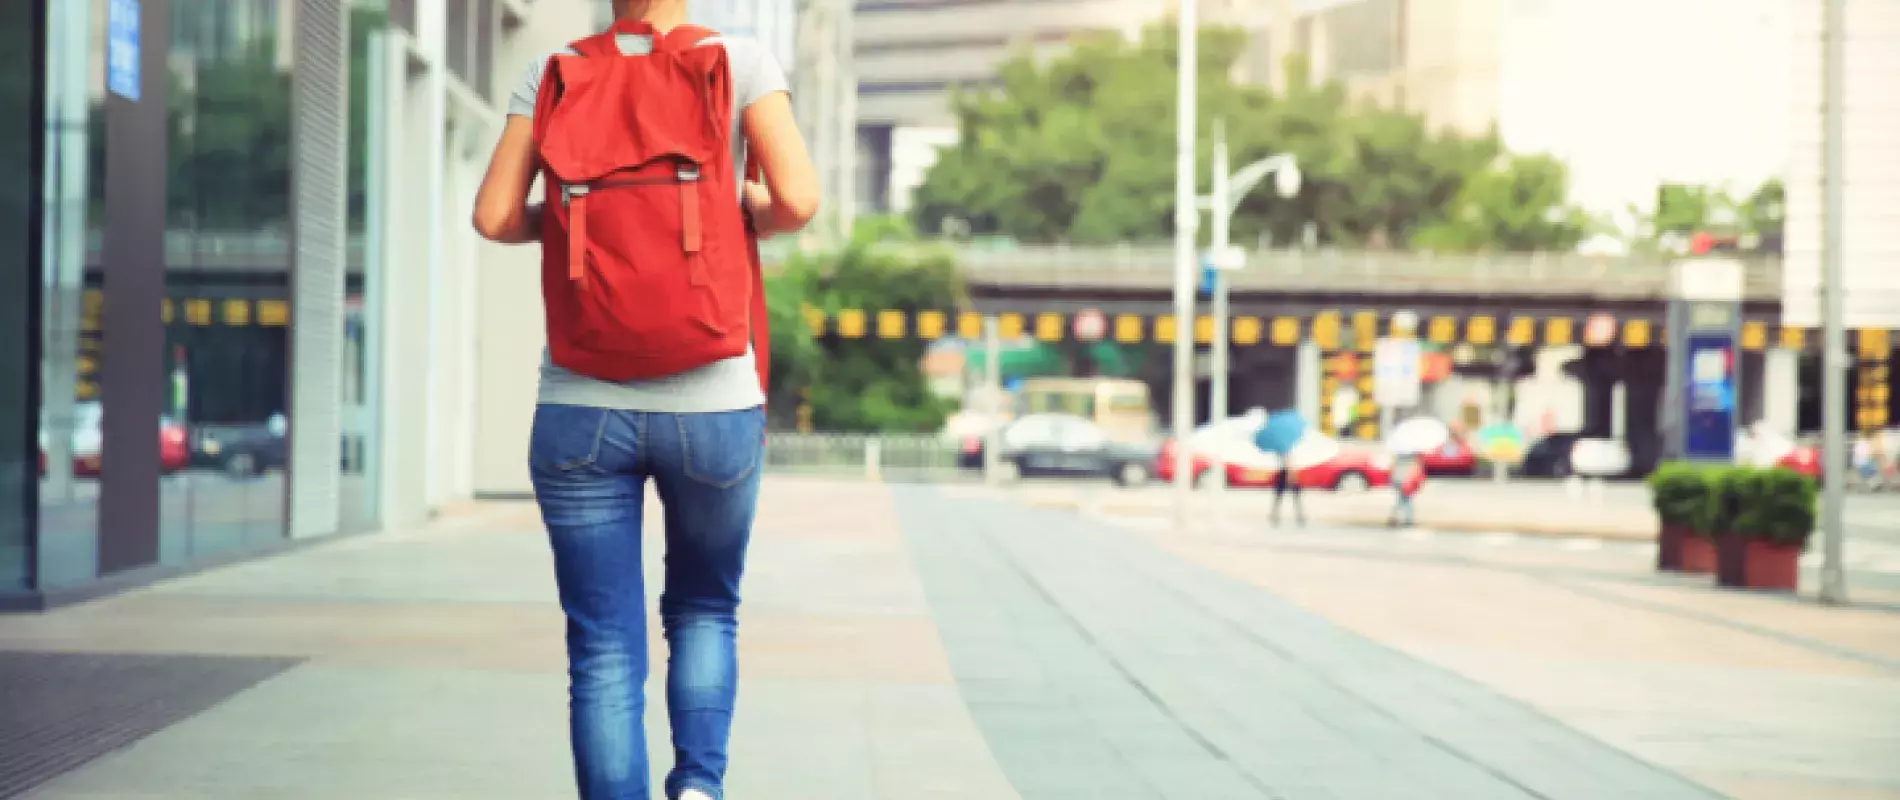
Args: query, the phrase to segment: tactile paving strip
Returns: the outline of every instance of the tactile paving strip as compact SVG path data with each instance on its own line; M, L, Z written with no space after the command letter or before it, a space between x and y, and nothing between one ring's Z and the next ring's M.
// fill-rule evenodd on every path
M207 709L299 663L297 659L168 655L71 654L0 651L0 798L12 798L88 762Z

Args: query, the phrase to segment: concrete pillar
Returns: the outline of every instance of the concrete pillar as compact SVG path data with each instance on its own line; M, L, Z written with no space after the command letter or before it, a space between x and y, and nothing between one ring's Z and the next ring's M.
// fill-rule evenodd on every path
M1761 379L1764 397L1762 418L1773 430L1790 435L1797 434L1799 402L1799 373L1800 351L1775 347L1765 352Z
M377 439L376 516L385 527L402 527L426 520L432 506L429 488L435 423L430 412L434 398L433 327L437 301L433 294L438 266L439 219L434 208L441 190L440 157L444 100L437 67L415 77L400 69L390 70L391 85L384 110L388 125L379 134L388 146L387 167L379 177L389 217L379 244L383 266L376 318L369 323L373 334L378 336L380 421ZM389 37L389 64L408 64L409 50L399 37Z
M1296 410L1311 424L1324 426L1328 423L1320 418L1322 403L1322 362L1320 349L1312 339L1305 339L1300 342L1297 349L1295 369L1295 388Z
M346 10L341 0L300 0L284 7L282 17L296 17L292 118L294 257L291 277L293 370L290 377L289 500L289 531L292 538L335 534L340 522L342 365L345 342L344 314L347 196L348 131Z

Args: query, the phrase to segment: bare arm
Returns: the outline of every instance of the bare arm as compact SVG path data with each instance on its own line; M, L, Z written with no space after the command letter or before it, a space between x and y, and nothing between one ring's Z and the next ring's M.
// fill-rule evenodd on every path
M472 221L475 229L484 238L497 243L512 244L536 242L540 237L540 206L526 204L537 167L531 120L520 116L510 116L496 146L476 198Z
M751 103L743 112L742 126L749 152L757 159L764 175L764 186L747 184L746 201L761 235L794 232L803 227L817 212L820 202L820 192L815 168L794 118L788 93L775 91Z

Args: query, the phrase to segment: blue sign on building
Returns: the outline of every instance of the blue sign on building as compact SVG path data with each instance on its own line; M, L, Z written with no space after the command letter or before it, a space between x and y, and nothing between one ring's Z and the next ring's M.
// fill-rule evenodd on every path
M140 26L141 9L139 0L111 0L108 9L107 87L112 93L134 102L140 99L141 78L140 63Z
M1725 333L1692 333L1687 337L1684 403L1684 456L1691 459L1718 461L1728 461L1733 458L1734 448L1736 404L1735 354L1733 337Z

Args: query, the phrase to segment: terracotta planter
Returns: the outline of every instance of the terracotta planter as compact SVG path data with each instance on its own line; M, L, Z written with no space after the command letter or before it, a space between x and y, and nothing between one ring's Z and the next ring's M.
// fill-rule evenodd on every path
M1797 590L1799 581L1799 560L1804 548L1800 545L1780 544L1760 539L1751 538L1742 543L1743 584L1745 588L1792 592Z
M1716 570L1717 561L1716 546L1711 537L1691 532L1681 540L1679 570L1684 573L1695 574L1713 574Z
M1680 571L1682 567L1682 554L1683 542L1694 535L1687 525L1675 524L1663 524L1659 532L1658 543L1657 569L1661 571Z
M1746 546L1750 538L1740 533L1725 533L1717 536L1715 541L1716 555L1716 579L1719 586L1734 588L1743 588L1747 587L1746 576Z

